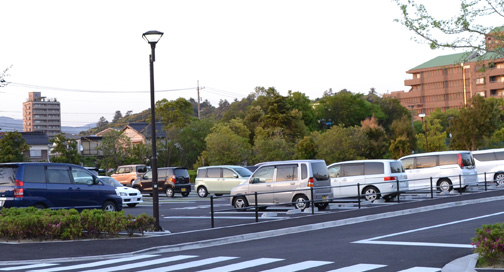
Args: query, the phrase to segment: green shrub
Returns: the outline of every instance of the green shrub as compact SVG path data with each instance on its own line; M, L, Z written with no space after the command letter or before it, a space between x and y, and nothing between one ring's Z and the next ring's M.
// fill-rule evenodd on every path
M476 237L472 238L472 243L474 247L474 252L479 254L478 261L482 264L492 266L496 264L504 258L504 224L494 224L490 225L484 225L480 228L476 229Z
M7 241L10 239L15 239L19 241L23 239L50 240L56 239L67 240L85 238L116 237L121 231L126 230L131 237L136 231L143 235L145 231L152 230L154 225L154 218L144 213L136 217L129 215L126 217L124 212L108 212L101 210L84 210L80 213L76 210L72 209L68 210L53 210L47 209L41 210L32 207L28 208L5 208L0 211L0 236Z

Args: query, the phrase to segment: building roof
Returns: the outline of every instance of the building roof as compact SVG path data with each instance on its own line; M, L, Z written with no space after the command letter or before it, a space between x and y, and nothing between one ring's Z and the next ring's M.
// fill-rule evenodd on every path
M22 136L25 140L27 145L49 145L49 138L45 132L39 131L35 131L33 132L20 132Z
M469 61L475 57L473 52L472 55L469 51L464 53L460 53L454 54L449 55L439 56L426 62L415 67L409 70L416 70L436 67L453 65Z
M146 138L151 138L151 130L150 123L144 122L140 122L136 123L129 123L127 126L135 130L141 134ZM166 138L166 133L163 128L163 126L161 122L156 122L156 138Z

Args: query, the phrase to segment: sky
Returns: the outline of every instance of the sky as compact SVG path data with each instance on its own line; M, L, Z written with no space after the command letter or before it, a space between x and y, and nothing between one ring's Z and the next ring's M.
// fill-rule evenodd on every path
M156 46L156 60L154 64L156 99L197 98L197 88L199 82L201 99L209 101L215 107L223 98L230 102L241 99L254 91L255 87L273 87L283 95L287 95L289 90L305 93L310 99L322 98L324 91L331 89L335 92L345 89L355 93L368 93L372 87L380 94L407 89L403 80L412 78L406 71L437 56L455 53L447 50L431 50L427 44L421 44L413 40L414 34L393 20L400 18L400 10L392 0L364 0L358 1L324 0L307 1L291 0L256 0L252 1L230 0L144 0L140 1L118 0L57 1L53 0L2 0L0 47L0 71L10 67L6 79L10 84L0 90L0 115L22 120L22 103L27 100L29 92L41 92L43 96L60 100L62 126L81 126L97 122L102 116L111 121L116 111L137 113L150 107L149 62L150 46L141 38L144 32L154 29L165 33ZM426 0L420 2L435 3L433 12L445 12L449 9L458 9L457 1Z

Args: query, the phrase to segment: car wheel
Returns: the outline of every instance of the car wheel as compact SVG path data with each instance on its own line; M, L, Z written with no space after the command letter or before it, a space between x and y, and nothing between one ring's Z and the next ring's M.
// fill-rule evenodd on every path
M127 206L132 208L136 206L138 204L136 203L129 203L131 204L127 204Z
M107 211L117 211L117 207L116 204L111 201L105 201L102 207L102 210Z
M42 209L46 209L46 206L42 204L38 204L34 205L34 208L41 210Z
M496 173L494 178L495 182L497 185L501 185L504 184L504 173Z
M318 209L320 211L324 210L328 207L329 203L325 202L323 203L315 203L315 205Z
M189 196L189 192L183 192L185 193L181 193L183 197L188 197Z
M132 187L134 182L135 182L135 179L133 179L132 181L131 179L130 187Z
M437 185L438 191L443 192L449 192L453 189L451 181L448 179L442 179L440 180L439 180Z
M197 192L198 196L202 198L206 197L208 195L208 191L207 190L204 186L200 186L199 188L198 186Z
M363 194L366 201L368 201L372 202L380 198L380 190L373 186L370 186L363 189L362 194Z
M165 190L165 193L167 197L173 198L174 196L174 192L173 188L169 187L168 186Z
M238 210L245 210L245 208L249 206L247 199L243 196L238 196L233 199L233 207Z
M293 202L296 209L301 209L299 210L303 211L310 206L310 204L308 198L304 195L296 195L293 200L292 202Z

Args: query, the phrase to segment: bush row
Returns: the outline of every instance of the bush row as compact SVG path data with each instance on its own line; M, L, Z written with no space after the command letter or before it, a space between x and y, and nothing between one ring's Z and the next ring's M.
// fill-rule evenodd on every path
M108 212L96 209L90 210L84 210L79 213L76 209L64 210L54 210L46 209L40 210L33 207L27 208L5 208L0 211L0 236L6 240L13 239L20 241L24 239L37 240L51 240L56 239L67 240L89 238L99 238L116 237L122 231L126 231L130 237L139 232L143 235L145 231L153 230L155 221L153 217L144 213L135 217L131 215L125 216L124 212Z
M480 228L476 229L476 236L472 239L472 243L474 247L474 252L478 254L478 266L493 266L504 261L504 224L500 223L496 223L498 224L484 225Z

